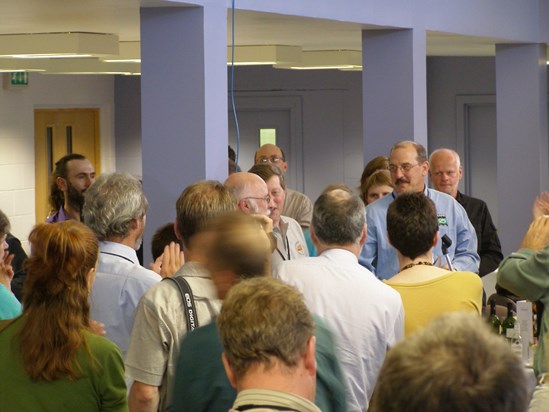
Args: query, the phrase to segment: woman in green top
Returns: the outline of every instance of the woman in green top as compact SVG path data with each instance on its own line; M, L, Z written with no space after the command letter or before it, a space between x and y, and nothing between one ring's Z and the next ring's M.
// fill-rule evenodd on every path
M27 277L24 287L24 308L22 316L12 321L4 321L0 335L0 410L13 411L127 411L126 391L122 358L117 347L107 339L92 334L90 328L88 296L91 290L98 253L97 239L88 228L74 220L53 224L41 224L35 227L29 237L32 253L25 265Z

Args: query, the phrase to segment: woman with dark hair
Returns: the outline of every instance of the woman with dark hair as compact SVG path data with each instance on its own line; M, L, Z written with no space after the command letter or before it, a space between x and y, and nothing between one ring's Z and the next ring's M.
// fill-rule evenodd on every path
M406 192L398 195L388 208L387 217L387 229L389 241L396 250L400 268L397 274L385 282L400 293L404 307L405 317L405 335L409 335L415 330L426 325L434 318L446 312L460 311L473 312L480 316L482 305L482 281L476 273L470 272L450 271L446 268L435 266L433 262L433 247L437 244L439 233L439 220L433 201L422 193Z
M71 220L54 224L39 224L30 232L31 255L25 263L27 275L24 287L23 314L16 319L0 322L0 387L0 410L13 411L28 411L32 410L55 411L67 410L83 412L92 411L127 411L126 390L123 363L119 349L111 342L92 333L90 326L88 297L93 283L98 254L98 243L90 229L78 222Z

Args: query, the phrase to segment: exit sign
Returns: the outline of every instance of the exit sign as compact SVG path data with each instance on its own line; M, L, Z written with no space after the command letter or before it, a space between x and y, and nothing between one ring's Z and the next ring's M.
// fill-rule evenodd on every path
M11 72L7 73L4 73L4 77L3 81L4 89L18 89L27 87L29 84L29 77L28 72Z

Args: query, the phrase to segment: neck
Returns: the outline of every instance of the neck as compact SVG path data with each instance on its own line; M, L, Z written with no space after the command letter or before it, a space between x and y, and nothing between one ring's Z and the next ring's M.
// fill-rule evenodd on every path
M113 237L105 240L112 242L121 244L129 247L135 250L136 248L137 238L133 236L128 236L124 237Z
M408 265L415 264L419 264L419 262L427 262L432 263L433 259L432 253L432 249L427 252L426 253L419 256L414 259L404 256L401 253L397 251L397 253L399 264L399 272L404 267Z
M322 253L327 250L334 249L340 249L349 251L358 257L361 251L362 247L362 245L358 244L353 244L343 245L333 244L315 243L317 250L319 256Z
M246 372L245 376L241 377L236 383L237 392L248 389L265 389L283 392L288 392L302 397L314 403L315 393L315 383L316 375L310 375L301 370L300 365L289 370L285 367L283 371L280 366L276 365L267 370L261 365L258 367L254 367Z
M64 206L63 207L65 211L65 213L69 218L77 221L81 221L80 209L65 202Z

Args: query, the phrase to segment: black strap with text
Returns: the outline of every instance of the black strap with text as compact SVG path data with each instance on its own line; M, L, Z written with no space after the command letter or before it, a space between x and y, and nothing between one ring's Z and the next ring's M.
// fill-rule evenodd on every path
M174 282L177 286L181 294L185 310L185 314L187 326L187 331L192 331L199 327L198 318L196 312L194 297L191 290L190 286L186 280L183 276L177 276L173 278L166 278L163 280L170 280Z

